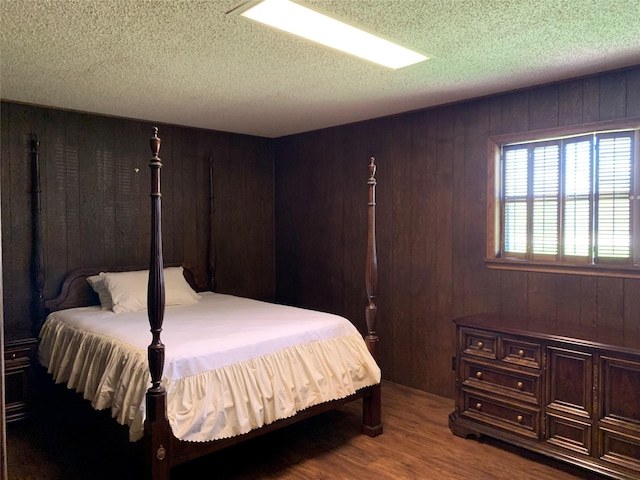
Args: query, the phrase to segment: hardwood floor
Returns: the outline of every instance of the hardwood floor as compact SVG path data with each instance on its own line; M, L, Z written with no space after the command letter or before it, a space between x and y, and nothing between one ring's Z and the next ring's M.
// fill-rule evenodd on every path
M598 479L602 477L487 439L464 439L453 436L447 427L447 418L453 407L454 401L386 382L383 387L383 406L384 434L374 439L359 434L361 401L281 430L174 468L171 475L174 480L213 479L225 480L240 479L356 479L365 478L396 480L400 479L555 480ZM139 453L138 445L122 441L122 430L115 435L104 433L88 414L84 400L69 407L77 413L78 420L71 422L67 413L52 416L47 408L36 412L31 419L21 424L10 425L8 431L9 480L75 480L96 479L123 480L141 478L136 457Z

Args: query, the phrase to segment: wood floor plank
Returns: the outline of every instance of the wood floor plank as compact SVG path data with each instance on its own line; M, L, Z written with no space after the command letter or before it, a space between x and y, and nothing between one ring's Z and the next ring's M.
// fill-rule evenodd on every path
M598 479L602 477L484 437L480 440L454 437L448 429L448 416L454 407L452 400L391 383L384 383L383 388L383 410L384 434L375 439L359 434L361 402L357 402L300 423L174 468L171 474L174 480L212 479L225 480L264 479L293 480L346 480L368 478L379 480L409 480L424 479L447 480L555 480ZM139 466L135 465L136 446L118 444L106 437L102 443L90 442L91 437L101 434L88 422L76 423L66 420L60 415L46 419L36 416L29 421L8 426L9 480L47 480L114 479L123 480L139 478Z

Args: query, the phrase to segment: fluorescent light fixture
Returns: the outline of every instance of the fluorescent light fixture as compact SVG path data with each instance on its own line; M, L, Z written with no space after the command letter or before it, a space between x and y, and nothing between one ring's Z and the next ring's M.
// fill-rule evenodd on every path
M370 61L393 69L397 69L427 60L426 56L340 21L294 1L286 0L262 0L241 6L240 15L253 20Z

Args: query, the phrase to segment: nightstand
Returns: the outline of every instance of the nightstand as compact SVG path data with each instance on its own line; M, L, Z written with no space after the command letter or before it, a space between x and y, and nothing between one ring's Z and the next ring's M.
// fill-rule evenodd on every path
M23 340L11 341L4 344L5 388L6 421L8 423L26 418L28 411L28 407L32 386L32 364L36 350L37 340L33 338Z

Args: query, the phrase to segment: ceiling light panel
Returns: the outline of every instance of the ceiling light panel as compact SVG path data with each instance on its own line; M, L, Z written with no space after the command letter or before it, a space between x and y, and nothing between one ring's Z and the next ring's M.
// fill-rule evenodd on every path
M288 0L262 0L244 5L236 13L255 21L290 33L370 61L393 69L397 69L428 60L426 56L385 39L350 25L296 2Z

